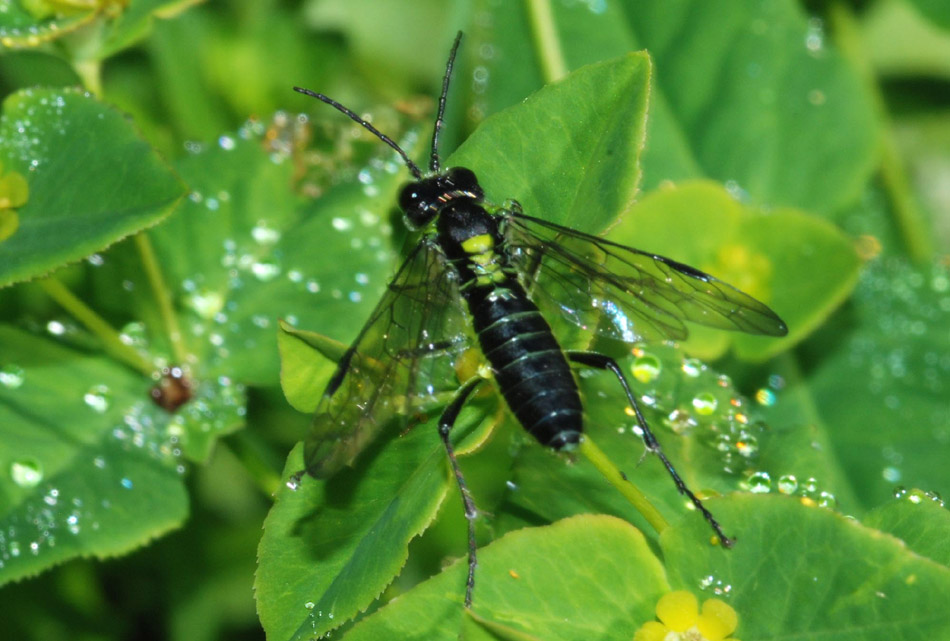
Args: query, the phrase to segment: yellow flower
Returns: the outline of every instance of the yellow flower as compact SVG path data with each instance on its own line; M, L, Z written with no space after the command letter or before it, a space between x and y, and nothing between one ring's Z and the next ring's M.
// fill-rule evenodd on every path
M719 599L710 599L704 602L700 611L698 600L692 593L685 591L675 591L662 596L656 607L658 621L647 622L635 633L634 641L739 641L735 638L725 638L734 631L738 624L738 617L732 607Z
M4 241L15 233L19 225L19 216L15 209L25 204L28 198L28 185L26 180L21 174L14 172L4 174L2 165L0 165L0 242Z

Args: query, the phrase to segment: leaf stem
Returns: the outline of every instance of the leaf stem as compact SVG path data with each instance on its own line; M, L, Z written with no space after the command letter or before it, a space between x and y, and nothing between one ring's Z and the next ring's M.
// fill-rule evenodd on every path
M105 350L118 359L147 376L151 375L154 368L148 360L132 347L121 340L117 331L106 321L76 296L55 277L50 277L37 281L39 286L54 300L101 341Z
M175 361L179 364L186 364L188 355L170 294L165 282L163 275L147 233L143 231L135 235L135 243L142 260L146 275L155 296L164 327L170 341Z
M881 126L880 150L880 174L884 189L892 204L897 226L907 252L914 261L920 263L930 260L934 252L934 248L928 224L912 191L893 131L893 126L882 94L861 39L852 10L844 3L839 1L830 5L829 16L835 36L835 41L843 55L857 71L868 93L872 97L874 110Z
M668 526L666 521L655 507L646 497L615 465L600 448L596 446L590 436L585 434L581 438L579 452L592 463L595 467L606 479L612 485L626 498L659 534Z
M261 492L268 497L273 497L277 491L281 483L280 471L269 452L260 440L246 429L242 429L223 441L225 445L241 464L250 478Z
M73 59L71 62L73 68L79 77L85 89L97 97L101 97L102 91L101 71L102 67L101 61L97 59Z
M549 84L567 75L568 67L563 55L551 5L549 0L526 0L526 7L536 49L537 58L540 65L544 83Z

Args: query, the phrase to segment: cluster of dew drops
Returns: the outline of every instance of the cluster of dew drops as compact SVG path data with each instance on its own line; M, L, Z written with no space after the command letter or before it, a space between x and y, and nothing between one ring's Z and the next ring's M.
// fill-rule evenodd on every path
M770 407L777 403L785 387L785 380L779 375L770 376L766 384L755 392L753 403L739 394L729 377L715 372L698 359L685 357L675 344L635 345L632 350L633 358L630 369L640 401L660 415L662 428L680 436L693 436L717 453L724 472L736 480L737 489L754 493L777 493L796 496L813 501L823 507L834 508L838 505L833 494L823 489L815 477L799 478L793 474L785 474L773 478L773 474L758 467L761 440L767 432L767 427L757 416L760 407ZM633 416L633 408L627 408L627 415ZM638 433L640 429L634 425L633 432ZM617 429L624 431L630 429L625 426Z
M215 433L243 420L245 410L244 387L223 374L190 390L190 401L171 414L159 409L148 397L118 409L116 403L129 404L128 397L119 398L105 382L91 382L81 394L82 405L93 414L119 418L110 431L109 446L73 468L76 473L114 474L111 484L123 491L133 491L137 484L132 473L118 474L107 452L138 451L183 475L182 442L192 432ZM243 340L242 348L254 348L255 330L272 332L273 310L244 319L232 295L249 280L267 284L282 276L305 292L359 303L370 280L366 274L355 273L352 291L330 288L325 293L318 280L305 276L303 270L282 266L277 248L283 232L263 218L250 228L247 240L224 239L220 263L229 277L224 291L207 286L200 274L179 282L180 299L193 314L183 327L192 346L195 340L207 340L210 367L232 355L233 339ZM42 461L27 456L14 461L7 471L13 483L24 491L26 498L9 517L0 535L0 567L26 553L39 556L43 549L55 547L59 536L99 531L115 499L74 495L58 485ZM233 136L221 136L217 142L218 149L229 152L241 144L264 144L273 163L293 162L308 129L307 117L277 113L269 124L251 119ZM388 245L389 227L375 212L357 211L350 216L334 217L330 222L334 231L345 234L358 225L376 230L376 235L361 234L353 240L388 264L392 258ZM155 384L159 384L164 376L188 376L150 351L146 324L135 321L120 329L119 340L156 364ZM357 178L367 196L377 195L375 176L399 172L399 163L372 158ZM30 374L17 363L0 361L0 391L29 390ZM230 192L222 189L206 193L191 192L189 202L210 214L223 213L231 203ZM52 320L35 330L67 344L82 341L83 330L71 321ZM93 254L86 261L94 268L109 268L108 255ZM188 143L185 150L193 155L208 151L203 145ZM141 284L126 278L120 286L131 293ZM287 313L286 320L295 325L296 317ZM88 463L89 471L79 469Z

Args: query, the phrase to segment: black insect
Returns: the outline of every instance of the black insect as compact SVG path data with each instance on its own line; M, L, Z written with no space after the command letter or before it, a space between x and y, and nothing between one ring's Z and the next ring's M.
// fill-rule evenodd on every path
M407 416L452 392L439 421L439 432L459 486L469 523L469 564L465 603L471 605L476 557L473 519L478 513L458 466L449 434L465 402L485 378L481 373L456 385L455 359L476 339L497 386L519 423L542 444L560 450L579 444L583 427L583 409L571 364L608 370L617 377L633 409L647 448L660 458L676 485L702 513L725 546L731 545L717 521L683 482L657 442L619 365L610 357L596 352L563 350L542 312L564 314L574 323L621 341L686 338L685 320L709 326L771 336L785 335L786 325L770 308L727 284L690 266L523 214L515 200L498 207L487 204L474 172L462 167L441 169L438 147L450 77L461 36L460 32L451 50L440 95L428 171L424 173L397 144L352 111L324 95L299 87L295 90L327 103L373 133L400 155L414 177L398 198L408 228L420 235L352 346L345 352L318 405L304 451L307 474L326 479L355 458L396 415Z

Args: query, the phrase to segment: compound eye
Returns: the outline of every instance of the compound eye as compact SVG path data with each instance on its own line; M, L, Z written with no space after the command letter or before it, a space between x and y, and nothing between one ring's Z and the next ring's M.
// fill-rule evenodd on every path
M479 190L478 181L473 171L464 167L455 167L448 170L447 175L452 184L462 191L474 191Z
M414 210L418 209L422 200L422 195L418 183L409 183L402 188L398 201L400 209L407 215Z

